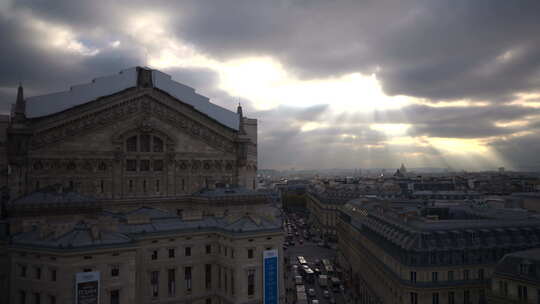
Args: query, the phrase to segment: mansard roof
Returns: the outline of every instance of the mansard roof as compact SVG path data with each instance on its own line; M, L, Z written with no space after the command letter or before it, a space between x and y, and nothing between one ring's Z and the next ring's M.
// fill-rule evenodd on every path
M94 79L91 83L72 86L69 91L60 92L26 98L26 116L29 118L36 118L55 114L79 105L132 88L139 86L140 71L143 70L151 72L152 87L160 90L166 93L182 102L192 106L198 111L206 115L220 123L234 130L239 130L239 114L221 107L210 102L209 98L195 92L195 89L172 80L171 76L158 70L149 69L138 67L133 67L128 69L120 71L118 74L106 76Z
M350 217L350 222L353 226L378 236L377 240L390 242L405 250L440 250L453 249L511 247L515 246L532 247L540 246L540 219L534 215L516 210L504 210L474 207L468 204L461 204L447 207L451 211L447 219L433 219L423 216L422 212L425 206L409 203L396 203L372 201L364 201L360 199L347 202L342 211Z
M92 224L92 220L75 223L64 232L60 229L55 229L55 223L46 226L35 225L31 230L18 233L13 236L12 243L17 246L62 249L70 249L94 247L105 247L127 245L145 237L152 236L169 235L173 233L200 231L219 231L227 233L254 233L281 230L281 218L274 211L274 207L268 206L262 208L262 212L246 214L241 212L236 216L203 216L186 219L158 208L144 207L132 211L116 213L107 211L102 212L98 222ZM109 224L103 225L105 220L111 220ZM67 223L63 222L58 224L64 227ZM136 217L131 220L132 215Z
M511 253L504 256L495 268L496 275L501 275L510 276L520 280L524 280L531 281L537 284L540 283L540 248L539 248Z
M48 204L46 205L55 204L68 204L72 205L77 204L87 204L97 202L96 198L78 193L70 188L66 188L59 184L55 184L37 190L29 194L16 199L9 203L13 206L33 205Z

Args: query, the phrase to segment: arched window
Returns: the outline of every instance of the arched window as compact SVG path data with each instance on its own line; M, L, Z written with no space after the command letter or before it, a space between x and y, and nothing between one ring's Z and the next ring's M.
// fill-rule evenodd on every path
M163 152L164 148L163 147L163 142L160 138L156 137L153 137L153 152Z
M163 140L159 137L154 135L146 134L139 134L141 135L136 135L129 137L126 141L126 152L144 152L142 153L151 152L157 152L159 153L164 152L164 144Z
M137 136L133 136L129 138L128 138L126 142L126 148L127 152L137 152L138 148L138 138Z
M128 171L141 172L160 171L164 171L164 155L162 154L164 151L164 143L163 139L155 135L146 133L133 135L127 138L125 142L125 149L128 154L125 163L125 170Z

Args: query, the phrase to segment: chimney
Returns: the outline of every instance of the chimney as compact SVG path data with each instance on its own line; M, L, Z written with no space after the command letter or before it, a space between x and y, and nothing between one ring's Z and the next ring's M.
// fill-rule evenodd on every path
M91 236L93 240L99 240L101 237L100 229L99 229L98 225L92 225L90 228L90 230Z

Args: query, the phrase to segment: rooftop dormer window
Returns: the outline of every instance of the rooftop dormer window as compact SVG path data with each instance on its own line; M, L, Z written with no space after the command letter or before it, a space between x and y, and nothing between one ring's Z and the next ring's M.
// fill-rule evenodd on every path
M531 262L527 260L525 260L521 262L519 268L519 273L523 275L528 275L530 271Z

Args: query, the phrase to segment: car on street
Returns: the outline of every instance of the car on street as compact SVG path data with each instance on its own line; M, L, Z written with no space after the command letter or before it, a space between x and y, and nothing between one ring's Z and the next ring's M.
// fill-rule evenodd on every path
M319 300L315 299L314 298L311 302L311 304L319 304L320 303Z
M316 275L320 275L321 273L320 269L319 268L315 268L313 269Z
M330 298L330 292L328 290L324 290L323 292L323 296L326 298Z
M316 295L315 290L316 289L310 288L309 288L307 293L308 293L309 296L314 297Z
M336 303L335 298L334 299L333 297L329 299L329 303L331 304L335 304Z

